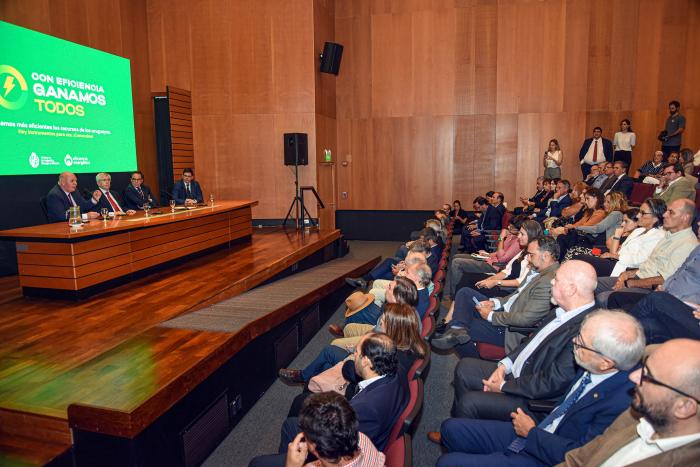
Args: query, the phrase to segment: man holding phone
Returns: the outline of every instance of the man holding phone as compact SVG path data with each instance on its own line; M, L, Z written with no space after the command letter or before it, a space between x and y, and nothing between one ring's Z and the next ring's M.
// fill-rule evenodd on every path
M524 335L506 330L508 325L526 327L533 326L550 312L551 282L559 266L558 259L559 247L556 241L550 237L539 237L528 244L527 251L530 258L531 271L515 292L506 297L489 299L482 294L468 287L462 288L456 295L446 333L432 339L432 345L439 350L448 350L456 346L460 346L457 350L461 356L479 357L476 348L476 342L484 342L505 347L507 352L515 349Z

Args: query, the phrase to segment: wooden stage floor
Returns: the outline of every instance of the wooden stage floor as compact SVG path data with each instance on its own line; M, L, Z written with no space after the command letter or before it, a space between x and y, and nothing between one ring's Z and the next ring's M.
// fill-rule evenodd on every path
M32 417L29 429L36 429L43 424L35 420L46 419L45 441L59 445L71 442L67 426L67 407L74 403L101 406L100 391L95 390L96 386L113 387L128 412L130 395L139 400L154 387L164 385L196 357L200 358L228 338L225 334L164 328L157 325L186 312L196 310L237 295L258 285L297 262L338 239L341 233L337 230L300 234L293 229L268 228L254 229L251 241L208 254L78 302L22 297L17 277L0 278L0 435L24 435L24 429L16 425ZM153 379L133 378L117 369L129 360L129 367L146 366Z

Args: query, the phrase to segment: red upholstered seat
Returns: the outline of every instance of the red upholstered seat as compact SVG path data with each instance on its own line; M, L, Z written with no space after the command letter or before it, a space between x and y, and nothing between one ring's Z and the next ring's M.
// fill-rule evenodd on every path
M426 314L422 321L422 325L421 336L425 338L431 335L435 327L435 319L433 315L426 313Z
M630 204L637 206L641 205L646 199L652 196L656 185L635 182L633 185L633 189L630 195Z
M412 467L412 441L410 435L404 433L404 435L390 443L388 445L385 449L384 453L386 457L385 462L386 467Z
M408 431L422 408L423 400L423 381L420 379L413 379L409 381L410 398L409 402L404 410L396 422L390 434L389 440L395 440L403 434ZM392 444L390 442L385 450Z
M477 343L476 348L479 354L480 358L487 360L500 360L505 357L505 348L503 347L492 344L479 342L481 343Z

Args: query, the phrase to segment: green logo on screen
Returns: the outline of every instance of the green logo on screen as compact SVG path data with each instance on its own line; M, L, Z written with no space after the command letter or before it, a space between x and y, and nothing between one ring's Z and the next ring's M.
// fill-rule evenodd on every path
M26 102L28 94L28 88L26 80L20 72L15 68L9 65L0 65L0 83L2 83L0 90L0 106L10 110L16 110L22 107Z

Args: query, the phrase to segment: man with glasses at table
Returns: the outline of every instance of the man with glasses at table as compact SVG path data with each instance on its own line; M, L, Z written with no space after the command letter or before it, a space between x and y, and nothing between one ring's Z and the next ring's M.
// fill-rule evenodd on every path
M662 199L668 204L675 200L685 198L695 201L696 192L695 188L690 180L684 176L684 169L683 165L679 163L665 165L661 173L663 182L665 183L665 188L653 197Z
M687 339L674 339L660 345L643 362L642 368L631 373L630 379L636 384L631 409L642 417L636 419L631 411L626 411L601 435L582 447L568 452L562 465L569 466L589 466L614 467L631 465L655 467L699 465L700 454L700 341Z
M122 195L125 207L132 210L142 210L144 204L148 204L152 207L156 207L159 205L153 196L150 188L144 184L144 177L143 173L139 171L136 171L131 174L130 182L128 186L123 190Z
M566 452L584 444L605 430L617 416L628 408L631 398L629 392L633 385L629 378L629 371L638 365L645 348L644 333L639 323L632 317L622 311L598 310L587 315L582 324L579 334L573 338L574 357L581 370L558 406L538 423L526 413L527 407L518 408L511 414L512 422L467 419L461 418L449 419L442 424L440 439L449 452L438 460L437 467L458 466L539 466L552 465L562 461ZM429 434L429 439L437 441L434 435Z
M98 188L102 195L99 198L97 205L98 212L106 208L108 212L119 213L125 213L128 215L132 215L136 212L132 209L122 209L123 200L120 200L116 192L111 191L111 175L107 173L98 173L96 176L96 180Z

